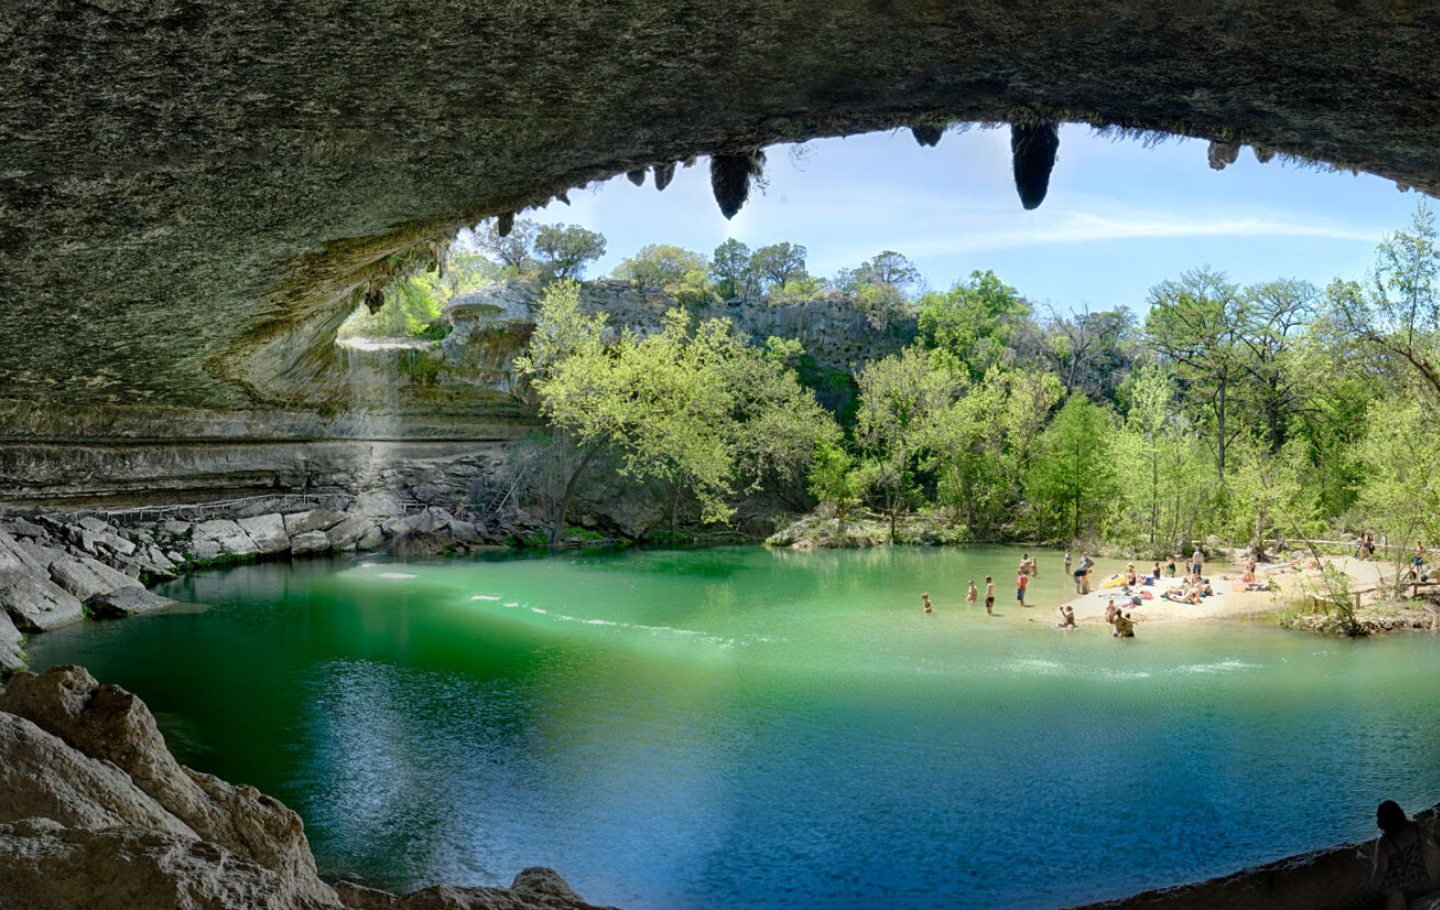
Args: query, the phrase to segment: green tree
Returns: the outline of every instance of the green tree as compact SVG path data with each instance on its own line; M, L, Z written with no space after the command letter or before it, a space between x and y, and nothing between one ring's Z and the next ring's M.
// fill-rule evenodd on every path
M921 298L918 329L925 346L949 352L964 366L971 379L980 379L991 365L1001 362L1017 318L1028 315L1030 310L1014 288L1004 284L992 271L973 271L967 283L957 283L948 293L928 293Z
M555 224L540 227L535 235L533 246L535 254L539 257L542 274L550 277L564 279L579 279L583 274L586 263L599 259L605 254L606 241L603 235L576 225Z
M1094 404L1085 395L1075 394L1070 396L1040 439L1041 452L1030 469L1036 478L1031 487L1039 496L1040 504L1056 514L1060 527L1067 528L1071 539L1079 539L1083 531L1092 527L1111 494L1113 471L1109 456L1110 438L1113 422L1110 415Z
M540 397L542 416L574 445L576 455L553 519L552 546L560 542L565 517L580 479L597 454L606 449L614 454L621 474L632 479L662 478L678 491L687 491L700 502L702 521L725 521L734 511L727 501L739 482L745 490L762 483L768 472L802 477L816 444L834 433L833 423L785 367L785 346L756 349L725 320L709 320L692 329L691 319L683 309L667 312L662 330L645 336L624 330L613 344L604 343L605 316L582 314L573 281L553 283L543 295L530 350L516 364Z
M679 288L687 273L694 271L705 272L709 266L703 254L666 244L648 244L640 249L634 256L626 259L611 272L614 277L629 280L639 289L671 291Z
M1151 308L1147 321L1147 335L1154 348L1173 365L1185 398L1208 413L1216 455L1216 473L1221 484L1225 483L1227 446L1244 430L1231 419L1236 409L1235 393L1245 374L1241 337L1245 327L1245 314L1239 289L1224 274L1205 269L1183 273L1179 281L1166 281L1152 289L1149 300Z
M868 365L857 378L860 391L855 437L862 451L875 462L877 469L876 483L889 517L891 540L895 539L899 514L908 506L915 492L913 472L916 460L927 442L937 415L948 409L960 390L956 378L946 369L933 369L927 353L919 348L908 347L899 355L892 355Z
M755 281L751 266L751 252L745 244L730 237L715 249L709 269L717 293L724 299L750 299L755 290Z
M805 268L807 251L803 245L782 242L758 248L750 257L749 271L757 276L771 288L782 287L791 281L807 277Z
M529 219L516 219L508 235L500 236L495 220L487 223L484 229L475 231L475 242L478 249L505 269L511 277L529 278L534 276L537 266L532 253L539 226Z
M1411 230L1391 233L1377 249L1377 261L1365 285L1337 280L1327 291L1329 306L1341 326L1379 357L1377 368L1402 381L1415 382L1429 395L1440 399L1440 258L1434 214L1423 198L1413 214Z

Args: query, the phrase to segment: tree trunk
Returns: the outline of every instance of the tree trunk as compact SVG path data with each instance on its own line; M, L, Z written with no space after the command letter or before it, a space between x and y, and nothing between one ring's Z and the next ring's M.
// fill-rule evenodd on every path
M1218 388L1216 407L1218 437L1217 442L1217 462L1219 482L1223 485L1225 476L1225 461L1227 444L1226 425L1227 384L1222 381Z
M567 483L563 497L558 509L550 541L551 548L560 548L562 540L564 520L576 488L578 480L592 458L598 451L603 444L603 439L593 445L586 453L571 475Z

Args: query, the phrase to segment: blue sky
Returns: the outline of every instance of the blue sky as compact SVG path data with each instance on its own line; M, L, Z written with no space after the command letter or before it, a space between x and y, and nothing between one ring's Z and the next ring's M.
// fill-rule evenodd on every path
M991 269L1033 301L1067 311L1086 305L1095 310L1124 305L1142 313L1148 288L1184 270L1209 264L1243 283L1295 276L1323 285L1336 276L1360 277L1372 263L1375 246L1385 233L1407 226L1419 195L1398 192L1391 180L1257 162L1249 150L1222 172L1208 168L1206 142L1174 139L1148 149L1138 142L1096 136L1087 128L1065 126L1047 200L1036 212L1021 209L1010 175L1009 129L950 131L937 148L920 148L907 130L768 149L768 188L728 223L719 213L710 191L706 159L678 172L672 185L659 194L650 181L638 189L622 176L571 194L572 207L557 204L524 216L543 222L579 223L608 237L608 254L587 273L597 278L646 243L671 243L708 254L729 236L755 247L785 240L808 246L810 273L828 275L891 248L911 257L934 289L945 289L974 269Z

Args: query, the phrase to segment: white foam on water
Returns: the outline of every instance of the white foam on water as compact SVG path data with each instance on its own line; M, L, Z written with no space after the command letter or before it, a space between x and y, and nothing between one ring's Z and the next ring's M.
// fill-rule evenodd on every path
M361 569L368 568L372 568L376 566L376 564L370 563L361 563L356 567Z
M501 599L498 595L475 595L470 598L471 601L497 601Z
M519 606L518 601L511 601L502 605L508 608L513 608Z
M403 573L391 572L386 572L384 573L380 573L378 577L392 579L411 579L417 577L416 575Z
M531 608L533 613L542 614L546 614L547 612L546 610L539 608Z
M1044 674L1055 673L1063 669L1061 664L1047 660L1035 658L1023 658L1013 660L1004 665L1004 669L1021 672L1038 672Z
M614 622L597 619L593 619L591 620L581 620L582 624L598 625L613 626L611 627L618 625Z
M1260 666L1235 659L1229 659L1212 663L1188 665L1176 668L1175 672L1190 673L1211 673L1228 672L1249 669L1256 669Z

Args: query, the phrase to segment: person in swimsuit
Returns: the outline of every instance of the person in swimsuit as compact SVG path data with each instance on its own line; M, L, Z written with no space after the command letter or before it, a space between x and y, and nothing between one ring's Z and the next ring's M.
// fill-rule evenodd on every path
M1066 550L1064 557L1064 566L1066 574L1071 574L1071 565L1072 559L1070 551Z
M1172 554L1167 557L1167 563L1168 575L1173 578L1176 574L1176 563L1175 558Z
M1064 629L1072 629L1076 628L1076 622L1073 608L1069 605L1064 605L1057 609L1061 617L1061 621L1056 628Z
M1135 637L1133 621L1129 614L1122 614L1117 610L1114 621L1114 636L1120 638L1131 638Z
M923 610L925 614L929 614L933 613L933 606L929 597L928 593L922 593Z
M1414 821L1409 820L1399 805L1388 799L1377 808L1377 824L1383 833L1375 847L1375 866L1371 885L1385 895L1386 908L1404 908L1409 901L1431 892L1434 888L1425 860L1424 851L1424 833Z
M1138 577L1134 563L1128 563L1126 571L1124 584L1127 586L1133 586L1138 584Z
M993 608L995 596L993 579L992 576L986 576L987 589L985 599L985 607L988 614L993 615Z
M1017 600L1023 608L1025 605L1025 593L1029 581L1029 577L1026 573L1020 572L1017 576Z
M967 603L972 604L977 603L978 591L974 580L970 580L966 599Z

